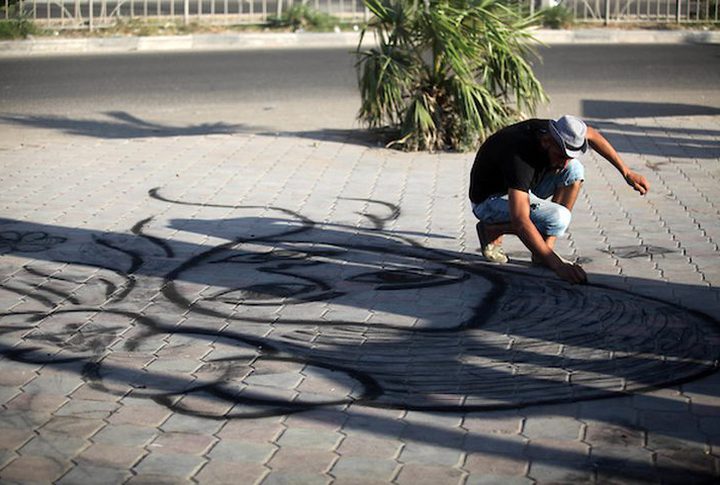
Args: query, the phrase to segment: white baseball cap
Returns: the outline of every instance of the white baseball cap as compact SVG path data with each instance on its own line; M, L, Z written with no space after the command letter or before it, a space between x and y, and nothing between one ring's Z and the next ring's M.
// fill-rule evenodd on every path
M558 119L549 121L550 131L552 135L558 143L564 150L568 157L573 158L577 158L586 152L588 146L586 137L587 131L587 127L585 123L578 118L569 115L565 115Z

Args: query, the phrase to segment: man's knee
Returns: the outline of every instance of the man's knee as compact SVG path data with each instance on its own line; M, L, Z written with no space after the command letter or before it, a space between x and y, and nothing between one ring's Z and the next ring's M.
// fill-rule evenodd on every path
M565 168L562 172L562 185L570 185L578 182L581 183L584 181L585 176L585 172L584 167L580 161L576 159L572 159Z
M548 218L544 232L546 236L563 236L570 224L572 216L570 210L563 206L558 204L554 204Z

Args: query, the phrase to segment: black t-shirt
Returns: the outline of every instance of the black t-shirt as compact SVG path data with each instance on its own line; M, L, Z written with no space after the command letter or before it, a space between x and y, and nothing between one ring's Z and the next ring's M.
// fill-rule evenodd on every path
M531 119L504 128L489 137L481 146L475 158L471 173L469 195L472 202L479 203L494 194L506 194L512 188L527 192L537 185L549 167L549 160L547 152L541 148L540 137L549 130L549 120Z

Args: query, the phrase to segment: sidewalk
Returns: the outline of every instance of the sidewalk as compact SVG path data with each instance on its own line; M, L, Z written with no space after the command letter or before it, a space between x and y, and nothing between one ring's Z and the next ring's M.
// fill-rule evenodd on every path
M529 263L529 254L517 240L506 238L512 264L500 267L482 262L465 196L471 154L402 153L365 144L351 133L284 136L236 133L120 139L66 135L0 150L3 217L0 221L0 479L4 483L331 483L344 484L717 483L720 470L720 377L715 373L720 345L719 187L720 119L715 116L609 119L603 128L631 167L647 175L653 189L645 198L634 194L608 164L592 154L585 159L587 178L568 237L557 244L561 255L581 261L591 277L588 287L571 287Z
M201 50L235 50L244 49L357 47L361 34L354 32L344 33L246 33L200 34L176 36L90 38L39 38L17 41L0 41L0 57L60 54L96 54ZM547 44L590 43L627 43L660 44L691 43L716 44L720 43L720 31L671 30L631 30L598 28L592 29L558 30L537 30L537 40Z

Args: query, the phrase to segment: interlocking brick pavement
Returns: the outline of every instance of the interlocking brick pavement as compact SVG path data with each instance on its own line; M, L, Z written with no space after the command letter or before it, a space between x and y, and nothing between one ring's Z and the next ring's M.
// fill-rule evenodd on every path
M64 135L28 143L5 141L0 156L0 254L0 480L4 483L321 483L688 483L717 482L720 471L720 379L715 371L720 340L719 190L720 170L720 118L708 116L594 120L631 166L648 177L653 189L643 198L631 191L610 165L593 154L585 158L587 177L568 236L557 244L561 255L582 262L591 277L588 287L570 287L529 262L529 252L512 236L505 243L513 262L501 268L480 259L465 192L472 154L404 153L383 149L355 136L226 134L106 139L96 133Z

